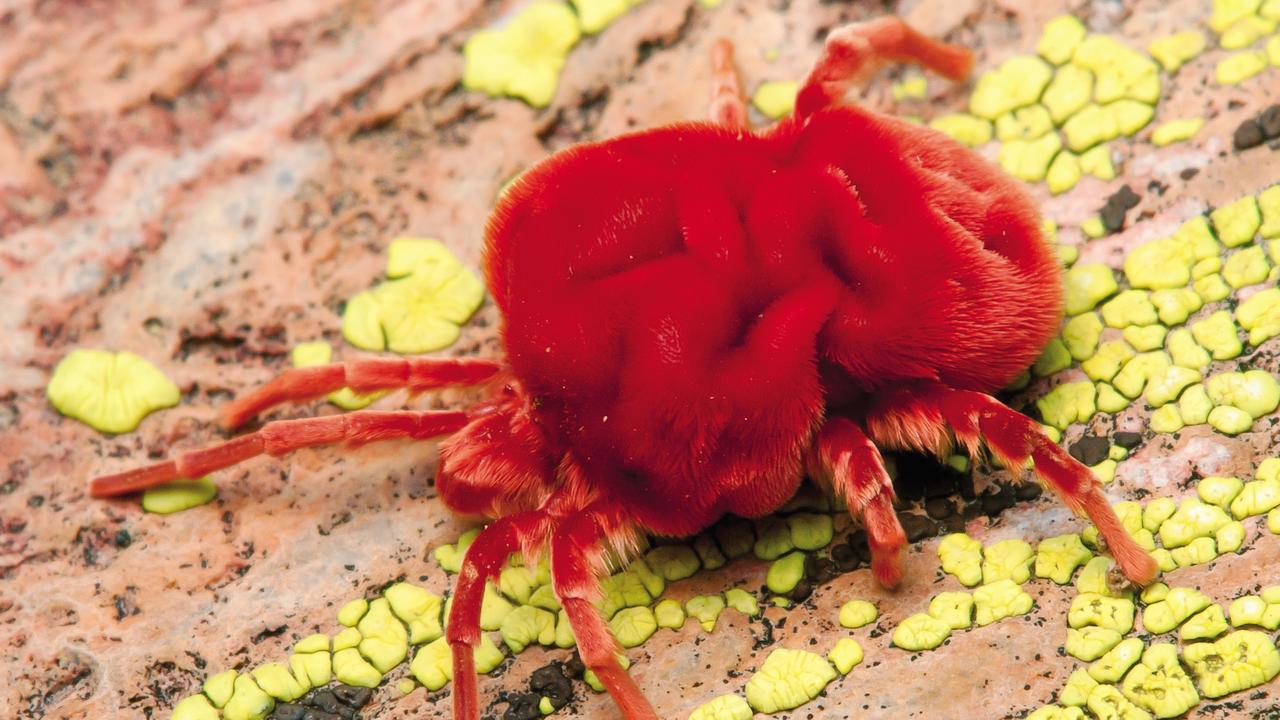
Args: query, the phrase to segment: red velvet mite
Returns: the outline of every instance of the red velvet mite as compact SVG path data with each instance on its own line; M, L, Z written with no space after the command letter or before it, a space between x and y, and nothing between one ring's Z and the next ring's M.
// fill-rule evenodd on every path
M606 547L632 551L645 533L685 537L707 528L727 512L752 519L773 512L793 495L806 470L843 498L868 531L876 580L888 587L898 585L904 534L891 505L893 490L878 447L943 453L956 441L974 453L982 443L1009 468L1033 460L1036 473L1071 509L1093 520L1128 579L1142 586L1155 576L1155 562L1127 535L1091 472L1043 435L1038 425L990 396L1031 363L1059 327L1062 310L1061 270L1021 185L939 132L843 103L847 88L886 61L911 61L958 81L972 69L971 51L928 39L893 17L834 30L798 95L794 115L761 132L750 129L728 41L715 44L711 121L680 124L566 149L524 173L499 202L487 227L484 270L502 319L502 360L370 359L289 371L225 407L224 424L231 429L280 402L313 399L345 386L360 392L484 384L486 400L456 412L356 412L331 417L267 422L259 431L160 464L92 481L96 497L132 492L177 478L195 478L263 453L277 457L306 446L444 436L436 484L444 504L459 513L491 519L464 558L446 631L454 662L454 717L478 718L477 681L472 662L485 580L495 579L510 552L548 553L555 592L570 620L584 663L598 675L628 720L658 718L648 701L615 659L617 645L595 607Z

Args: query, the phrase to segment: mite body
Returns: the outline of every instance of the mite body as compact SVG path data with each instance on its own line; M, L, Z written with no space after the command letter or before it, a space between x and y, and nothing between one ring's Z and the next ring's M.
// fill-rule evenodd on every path
M344 386L360 391L487 384L488 399L462 412L359 412L324 418L269 422L257 432L164 463L93 481L95 495L118 495L179 477L196 477L259 454L281 455L311 445L444 436L437 486L445 504L460 513L493 519L463 561L446 633L454 655L454 717L473 720L480 710L472 658L485 580L495 578L510 552L549 553L554 589L570 620L584 661L600 678L629 720L658 717L615 658L616 644L596 608L605 547L632 551L645 533L693 535L727 513L758 518L790 499L805 471L843 497L867 527L876 579L890 588L900 581L899 553L906 540L891 505L893 488L877 447L943 452L957 441L975 453L983 444L1010 468L1033 461L1037 475L1075 511L1089 515L1130 580L1143 585L1154 577L1155 564L1124 531L1092 474L1042 434L1038 425L989 396L1032 362L1059 327L1062 297L1060 267L1040 231L1036 209L1015 181L937 132L841 103L848 86L884 61L915 61L956 80L973 64L969 51L924 38L894 17L835 30L798 96L795 115L760 134L749 129L727 41L715 45L711 122L676 125L564 150L525 173L501 199L486 232L485 270L490 292L502 314L502 360L372 359L290 371L225 408L224 422L233 428L276 403L313 398Z

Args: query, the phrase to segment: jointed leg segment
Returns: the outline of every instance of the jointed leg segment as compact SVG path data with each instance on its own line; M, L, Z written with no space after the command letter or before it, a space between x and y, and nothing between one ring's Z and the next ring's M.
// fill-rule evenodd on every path
M359 393L406 388L413 392L449 386L468 386L483 382L499 372L500 365L495 361L464 359L363 358L341 363L287 370L264 385L233 401L221 409L224 428L234 429L266 409L285 402L310 400L345 387Z
M710 117L713 122L737 129L744 129L748 127L747 111L742 95L740 80L736 70L733 65L733 45L728 39L718 39L712 47L711 60L713 79L710 106Z
M872 574L879 584L888 588L896 587L902 579L901 553L906 541L905 533L892 507L893 486L880 453L861 428L846 418L836 417L828 420L820 431L817 443L810 456L810 473L816 477L829 479L835 493L845 499L852 514L861 515L872 553Z
M830 32L822 55L807 78L797 96L796 113L798 117L804 117L839 102L851 86L863 80L887 62L910 62L920 64L952 80L959 80L967 75L973 64L973 53L966 48L941 42L924 36L897 17L883 17L869 22L846 25Z
M360 411L342 415L270 422L260 430L208 448L184 453L174 459L117 474L95 478L89 485L92 497L108 497L135 492L178 479L194 479L262 454L278 457L302 448L341 443L353 446L384 440L407 438L423 440L453 433L462 428L469 421L465 412L396 412Z
M879 442L898 447L937 451L948 426L959 441L973 450L983 441L997 458L1008 468L1021 467L1030 459L1039 478L1059 495L1065 504L1075 512L1085 514L1095 524L1122 571L1134 584L1147 585L1154 579L1157 569L1155 562L1126 532L1092 472L1046 436L1035 422L983 393L955 390L936 383L892 390L878 396L867 422L871 435Z

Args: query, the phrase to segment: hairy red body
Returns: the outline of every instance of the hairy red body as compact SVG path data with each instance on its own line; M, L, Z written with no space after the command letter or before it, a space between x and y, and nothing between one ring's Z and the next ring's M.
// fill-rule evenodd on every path
M1010 468L1027 464L1075 511L1089 515L1129 579L1142 585L1154 578L1155 564L1125 532L1092 473L1043 435L1038 425L989 396L1033 361L1060 323L1062 295L1058 262L1041 234L1034 206L1016 182L938 132L840 103L849 85L886 60L919 62L954 79L966 75L973 60L967 50L926 39L893 17L837 29L798 96L795 116L759 134L749 130L727 41L713 49L712 123L688 123L579 146L557 154L524 174L499 202L488 228L484 272L503 319L504 360L371 359L290 371L226 407L224 421L231 428L279 402L312 398L345 386L361 392L489 383L489 398L464 412L357 412L340 416L266 423L260 431L156 465L94 480L91 488L99 497L129 492L180 477L194 477L263 453L276 456L313 445L450 435L441 448L437 485L442 500L456 512L494 519L464 557L446 633L453 652L455 716L473 720L480 709L473 656L485 581L496 577L511 552L549 553L553 584L583 656L630 720L658 717L615 658L616 645L596 607L605 546L631 552L643 533L693 535L727 513L757 518L789 500L805 471L845 500L867 529L877 581L896 586L905 536L891 505L893 489L878 447L944 452L957 441L976 454L983 444Z

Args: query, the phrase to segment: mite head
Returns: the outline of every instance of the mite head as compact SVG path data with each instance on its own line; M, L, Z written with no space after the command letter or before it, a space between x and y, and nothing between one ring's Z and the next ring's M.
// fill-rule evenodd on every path
M510 382L492 399L473 407L468 413L471 417L467 425L442 443L437 478L437 488L444 503L453 511L465 515L494 518L533 508L548 494L548 481L556 476L556 465L541 429L533 419L529 400L515 382Z

